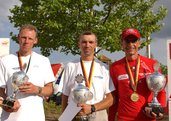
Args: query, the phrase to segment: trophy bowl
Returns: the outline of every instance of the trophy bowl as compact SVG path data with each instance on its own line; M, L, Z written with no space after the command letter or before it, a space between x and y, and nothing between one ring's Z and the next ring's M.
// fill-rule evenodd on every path
M146 79L147 85L150 91L152 91L154 95L153 94L153 99L151 103L152 112L156 113L158 115L159 113L163 113L164 112L162 106L161 108L161 104L158 102L157 98L158 92L160 92L164 87L166 83L166 81L165 76L160 73L157 71L155 71L155 72L149 75L147 75Z
M93 98L93 94L90 92L88 88L83 85L79 83L78 86L75 87L72 92L73 93L73 97L72 95L74 101L77 103L85 103L87 101L92 99Z
M13 90L14 90L12 95L8 96L4 101L3 99L3 106L5 106L11 108L13 107L16 97L16 95L18 92L18 87L22 85L24 82L28 81L29 78L28 77L24 71L17 71L19 72L14 72L12 76L12 82Z
M160 72L156 72L152 74L147 76L147 84L149 89L155 93L156 93L160 92L163 88L165 86L166 82L165 76L159 73Z
M27 82L29 78L28 77L24 71L20 71L13 73L12 80L13 87L14 89L19 87L20 86L25 82Z

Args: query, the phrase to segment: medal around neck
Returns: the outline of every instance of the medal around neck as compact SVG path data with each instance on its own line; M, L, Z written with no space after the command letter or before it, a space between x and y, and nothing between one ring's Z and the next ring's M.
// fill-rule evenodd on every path
M160 92L164 87L166 83L166 80L164 75L159 72L158 71L160 67L160 65L157 61L157 63L155 63L153 67L154 69L154 73L151 74L146 76L146 79L147 85L150 91L152 91L154 95L153 94L153 99L150 106L152 108L152 112L156 113L157 114L162 113L164 112L162 106L161 108L161 104L158 102L157 98L158 92Z
M139 99L139 95L135 92L134 91L131 95L131 97L130 97L133 102L137 102Z
M27 82L29 78L28 77L24 71L20 71L13 73L12 80L13 94L9 96L4 100L3 99L3 104L2 105L7 107L12 108L14 104L16 98L17 92L18 94L19 86L20 86L25 82Z

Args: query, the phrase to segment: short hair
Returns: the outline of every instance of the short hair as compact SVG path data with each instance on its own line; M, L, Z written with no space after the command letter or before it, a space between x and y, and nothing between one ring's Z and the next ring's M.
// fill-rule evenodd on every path
M94 35L95 36L95 40L97 43L97 38L96 34L90 31L85 31L79 35L78 41L80 41L81 37L84 35Z
M19 35L21 31L25 29L27 29L35 31L36 35L37 38L38 34L38 31L36 27L34 25L30 24L25 24L22 26L21 27L19 31Z

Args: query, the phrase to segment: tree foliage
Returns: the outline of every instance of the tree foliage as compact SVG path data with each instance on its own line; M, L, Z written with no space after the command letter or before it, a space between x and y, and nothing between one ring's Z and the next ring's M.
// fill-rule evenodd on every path
M120 36L121 32L124 28L131 27L137 28L141 33L142 39L161 29L162 25L160 22L166 15L167 9L161 6L155 11L152 10L154 5L157 0L21 0L21 6L16 6L10 10L12 14L9 18L10 22L17 28L26 23L30 23L34 25L38 28L39 32L39 42L37 46L41 48L41 53L47 56L54 50L67 53L78 54L79 50L77 46L77 39L80 33L84 31L88 30L92 31L96 33L98 37L98 44L101 48L111 52L120 51ZM12 39L17 42L15 34L11 32ZM145 40L142 45L144 46L148 44Z
M166 65L161 64L160 67L162 72L163 73L161 74L168 75L168 69Z

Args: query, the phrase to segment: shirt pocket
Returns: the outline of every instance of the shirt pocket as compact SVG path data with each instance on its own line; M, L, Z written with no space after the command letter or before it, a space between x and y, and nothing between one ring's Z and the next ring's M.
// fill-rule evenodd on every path
M95 76L94 75L93 80L92 86L90 90L92 91L94 99L97 100L102 100L104 98L105 90L105 82L104 84L105 81L103 76Z

